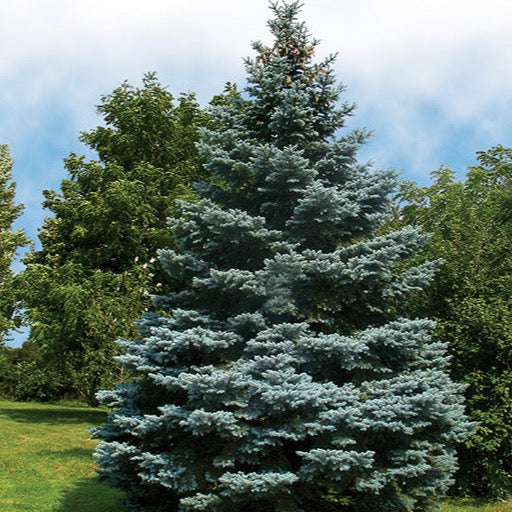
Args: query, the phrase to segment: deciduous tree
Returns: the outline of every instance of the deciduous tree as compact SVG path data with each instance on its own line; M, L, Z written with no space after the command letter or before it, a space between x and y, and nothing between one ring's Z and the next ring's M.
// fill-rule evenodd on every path
M10 330L19 326L20 320L14 285L12 265L18 249L26 247L29 243L22 229L13 229L13 223L21 214L24 207L20 204L15 204L15 183L12 179L12 163L7 145L0 145L0 343L5 342L9 335Z
M434 338L448 341L451 357L451 372L454 379L467 385L466 394L469 417L479 422L475 433L460 450L461 468L457 475L457 490L461 493L469 493L489 497L500 497L512 491L512 382L511 378L512 356L512 149L499 146L478 154L479 164L470 168L464 182L458 181L451 169L443 168L433 173L433 183L425 188L409 183L403 187L400 196L402 204L398 211L398 222L418 225L431 234L431 241L417 260L442 258L444 263L431 286L407 304L411 314L426 314L435 318L439 324Z
M73 154L64 163L70 177L62 181L60 191L45 191L44 206L53 214L45 220L40 233L42 249L28 256L23 277L23 301L31 328L29 341L39 345L45 359L60 371L68 391L78 393L93 403L97 388L111 385L118 377L113 357L117 352L116 339L135 334L133 323L150 305L148 294L156 291L163 274L151 262L158 248L172 246L173 240L166 219L176 213L175 199L194 197L190 184L202 176L195 146L199 128L207 119L192 95L183 95L177 100L150 74L144 77L142 89L125 83L104 98L98 108L106 124L82 135L81 140L97 153L98 161Z

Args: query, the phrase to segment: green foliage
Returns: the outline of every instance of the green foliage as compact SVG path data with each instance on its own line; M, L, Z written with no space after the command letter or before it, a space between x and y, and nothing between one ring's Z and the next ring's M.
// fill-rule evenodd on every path
M31 321L30 343L37 345L49 370L66 376L65 385L60 387L62 393L68 394L73 391L90 403L94 403L94 395L98 388L112 386L120 377L113 358L117 351L116 342L117 338L131 335L134 330L133 319L137 317L145 306L147 298L140 286L150 279L141 266L130 272L117 273L88 268L84 265L69 262L58 266L29 264L22 276L25 302L39 305L27 313ZM46 298L44 303L38 303L42 297ZM27 396L26 399L36 399L36 396Z
M433 173L434 182L428 187L420 188L410 183L403 188L399 199L403 202L398 211L398 223L410 223L422 226L425 231L432 233L430 243L422 255L422 259L442 258L445 262L432 285L409 304L410 311L432 315L439 322L435 338L449 342L449 350L452 356L451 371L453 378L466 384L467 409L471 418L479 422L475 435L466 442L459 455L461 468L457 475L457 492L490 497L500 497L512 491L512 382L509 375L512 362L512 219L512 150L498 146L478 154L479 165L470 168L464 183L455 180L453 172L445 168Z
M81 140L98 153L99 161L86 161L85 157L72 154L65 163L70 178L62 181L60 193L46 190L44 206L55 215L47 219L40 235L43 250L32 257L30 261L46 263L50 257L62 262L81 263L88 267L117 273L134 268L136 260L141 265L148 262L160 247L172 245L172 239L167 228L167 219L175 215L175 200L194 197L190 184L201 177L199 161L195 147L199 127L205 124L206 118L192 95L182 95L177 104L172 95L158 83L154 75L150 74L144 78L142 89L136 88L126 83L103 98L98 110L107 125L82 134Z
M338 134L352 107L337 103L342 90L336 83L330 57L317 64L312 60L317 43L298 19L300 2L271 4L275 17L268 23L275 38L273 46L254 43L257 57L246 61L248 80L247 94L212 107L213 121L198 146L209 180L201 187L198 202L180 202L182 215L171 223L175 245L159 252L161 261L174 290L154 299L161 312L146 314L139 324L141 338L123 341L119 361L132 378L98 396L113 409L107 425L94 434L102 439L95 453L104 481L127 492L129 510L142 512L424 512L434 509L455 471L455 444L466 438L471 429L464 415L460 387L448 378L444 343L431 342L432 320L403 318L395 313L404 298L430 281L437 264L404 265L426 241L417 229L408 227L377 237L396 179L393 173L358 164L356 155L365 133Z
M9 156L8 146L0 144L0 343L5 342L8 331L19 326L20 322L17 305L13 272L11 268L12 263L18 249L28 245L28 240L21 229L13 230L13 223L22 214L23 205L15 205L14 201L15 195L15 183L11 180L12 162Z
M62 395L64 390L69 386L69 377L59 372L54 368L43 361L39 349L35 344L28 342L18 348L2 347L0 351L0 396L16 400L38 400L43 402L55 400Z
M62 384L59 376L55 369L42 367L35 361L20 361L14 366L13 379L15 383L15 387L12 394L12 399L24 401L29 400L48 401L56 399L60 394L59 389Z
M103 98L98 110L106 124L82 135L81 140L98 153L99 161L87 161L85 157L73 154L64 162L70 178L62 181L60 192L46 191L44 205L53 215L45 220L40 233L42 249L25 257L26 269L20 279L22 301L31 327L30 340L38 345L45 362L60 374L68 375L71 386L66 392L74 392L92 404L96 390L110 386L120 378L113 359L117 352L116 339L134 335L134 320L150 307L149 294L158 290L163 280L162 273L152 263L158 248L172 246L172 239L166 220L176 214L175 201L179 198L194 198L191 183L201 177L199 161L195 147L200 126L205 124L206 118L192 95L183 95L177 100L150 74L144 77L142 89L125 83Z

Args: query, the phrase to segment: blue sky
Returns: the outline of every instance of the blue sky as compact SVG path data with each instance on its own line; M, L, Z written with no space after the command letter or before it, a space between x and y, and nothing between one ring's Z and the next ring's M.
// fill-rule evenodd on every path
M0 143L8 144L14 161L13 176L17 184L17 201L25 204L25 213L18 223L37 242L37 230L46 214L41 207L42 189L57 189L65 174L62 160L71 152L87 152L78 141L78 134L101 123L94 110L102 94L107 94L125 80L137 86L145 72L154 71L174 95L193 90L203 105L229 81L244 85L243 57L252 55L251 40L271 41L265 22L270 14L266 0L20 0L3 0L0 13ZM430 172L442 165L453 168L462 179L468 166L476 163L475 152L499 144L512 147L512 1L504 0L305 0L302 15L313 35L321 40L318 56L339 52L336 68L338 79L347 86L344 99L358 103L358 109L348 128L365 127L375 133L360 155L363 160L372 159L379 168L395 167L405 177L427 185Z

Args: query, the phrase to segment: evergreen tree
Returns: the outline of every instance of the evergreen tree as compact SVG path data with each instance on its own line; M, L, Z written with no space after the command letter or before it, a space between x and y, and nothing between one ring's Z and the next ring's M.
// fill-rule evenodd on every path
M194 197L190 184L200 178L197 150L198 130L207 120L192 94L181 96L178 101L157 80L153 73L144 76L143 87L137 88L125 83L103 98L98 110L106 124L82 135L81 140L97 153L99 160L88 161L85 157L72 154L65 162L69 177L62 182L60 191L45 191L44 205L53 215L45 219L40 235L42 249L25 258L26 268L22 278L22 299L31 328L29 342L39 347L46 365L61 374L61 392L78 394L93 404L97 390L112 385L119 377L113 357L117 354L116 339L135 335L134 321L150 306L149 293L155 291L164 277L151 262L158 248L172 246L172 237L167 225L167 218L176 214L175 199Z
M6 341L9 330L19 326L20 321L17 304L13 272L11 266L19 248L27 246L29 242L21 229L13 230L13 223L21 214L23 206L14 204L16 184L12 181L12 164L7 145L0 145L0 344Z
M433 325L430 320L397 318L395 311L399 300L431 279L436 263L402 269L400 264L426 241L415 229L408 227L381 237L374 234L386 211L395 176L389 172L378 172L357 163L356 153L366 134L359 132L336 136L352 106L336 107L342 88L336 86L332 70L333 57L314 64L313 57L317 43L298 19L300 4L272 3L275 17L269 24L276 41L271 48L256 42L257 59L246 61L248 76L247 98L213 109L214 128L206 130L199 149L212 180L201 188L201 199L197 204L181 203L182 217L172 225L177 248L160 251L161 263L176 284L176 292L154 299L167 313L146 315L139 325L142 339L121 342L120 361L134 379L100 395L103 402L114 408L107 425L94 433L102 440L96 452L103 480L126 491L130 511L286 512L348 511L388 512L428 510L447 489L455 469L454 444L465 438L470 427L463 414L459 389L446 374L445 344L429 341Z

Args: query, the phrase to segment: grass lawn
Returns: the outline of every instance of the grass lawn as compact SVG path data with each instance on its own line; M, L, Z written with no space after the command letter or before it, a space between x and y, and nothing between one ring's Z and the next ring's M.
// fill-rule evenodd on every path
M0 511L5 512L29 511L36 512L122 512L122 508L118 503L121 494L100 483L96 477L96 469L91 456L95 443L89 439L86 428L103 424L105 420L105 412L99 409L30 403L0 401ZM505 503L489 504L466 500L444 502L440 512L512 512L512 500Z
M118 505L119 493L98 482L95 472L95 466L91 456L95 443L89 439L86 429L91 426L104 424L105 418L105 411L83 407L70 407L32 403L21 403L0 401L0 508L2 512L28 511L41 512L120 512L122 508Z
M512 512L512 498L505 502L500 502L491 504L481 501L467 499L469 500L446 501L441 508L441 512Z

